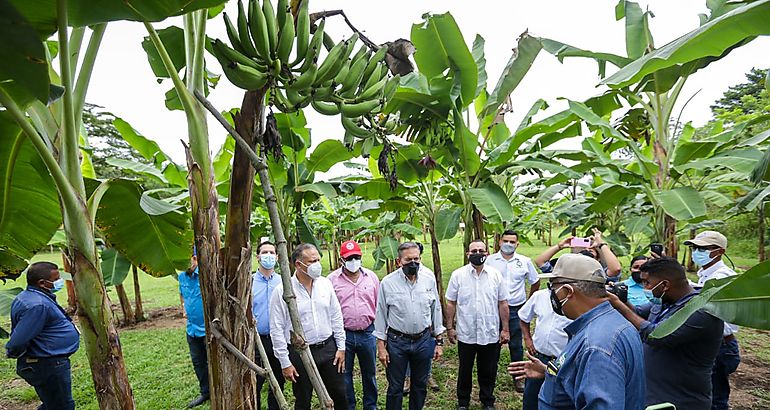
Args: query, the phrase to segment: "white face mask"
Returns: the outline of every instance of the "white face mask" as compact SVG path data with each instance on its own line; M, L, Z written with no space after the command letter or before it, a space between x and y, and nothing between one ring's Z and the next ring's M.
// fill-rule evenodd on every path
M302 262L300 261L306 268L306 272L305 272L310 278L315 279L321 276L322 268L320 261L309 264L311 265L306 265Z
M361 267L361 260L359 259L351 259L353 260L345 261L344 264L345 268L350 272L354 273L358 271Z

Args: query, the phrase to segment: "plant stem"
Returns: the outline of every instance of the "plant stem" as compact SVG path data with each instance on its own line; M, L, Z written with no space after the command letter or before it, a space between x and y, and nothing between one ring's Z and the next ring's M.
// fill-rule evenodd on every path
M77 76L77 81L74 90L74 99L75 129L79 131L82 121L82 113L85 102L85 98L90 82L98 50L103 39L107 24L103 23L94 26L84 57L83 62Z

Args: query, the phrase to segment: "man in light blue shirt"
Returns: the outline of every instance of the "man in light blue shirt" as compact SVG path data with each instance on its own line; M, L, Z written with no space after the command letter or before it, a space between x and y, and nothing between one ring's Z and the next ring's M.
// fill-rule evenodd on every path
M641 266L650 259L644 255L640 255L632 258L630 270L631 276L621 283L625 284L628 288L627 301L635 306L639 306L646 305L649 301L644 293L644 287L641 282Z
M210 393L209 389L208 368L206 345L206 335L203 306L198 271L197 256L194 249L191 261L191 266L185 271L178 274L180 294L187 319L186 330L190 354L196 376L199 382L200 395L188 404L188 408L196 407L208 401Z
M282 389L284 384L284 379L280 370L281 366L274 354L270 335L269 306L272 293L276 286L281 283L281 278L275 271L277 258L276 247L272 242L264 241L257 248L259 267L253 276L252 289L252 311L258 333L266 352L271 369ZM261 409L261 391L266 379L257 375L257 408ZM268 386L268 409L275 410L279 408L278 404L272 392ZM257 350L255 363L262 365L262 360Z

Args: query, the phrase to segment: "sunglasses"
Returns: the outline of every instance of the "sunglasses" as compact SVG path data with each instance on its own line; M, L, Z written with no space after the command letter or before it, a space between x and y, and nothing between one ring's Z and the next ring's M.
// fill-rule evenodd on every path
M361 260L361 256L359 255L352 255L344 259L345 261L360 260Z

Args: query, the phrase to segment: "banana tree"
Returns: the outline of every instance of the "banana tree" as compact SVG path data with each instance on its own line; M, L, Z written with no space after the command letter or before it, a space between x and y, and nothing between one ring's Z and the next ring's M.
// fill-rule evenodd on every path
M94 240L98 207L108 208L99 199L111 191L107 186L100 186L89 199L83 177L92 171L87 163L81 164L81 117L90 78L107 22L122 19L161 20L169 16L208 6L206 1L181 2L177 1L166 2L161 5L148 1L127 4L119 1L109 1L95 8L85 2L60 0L32 3L19 1L1 1L3 41L16 46L4 48L1 57L5 63L1 69L0 102L5 109L3 115L14 120L16 129L5 129L1 139L13 147L11 153L22 153L25 142L32 146L45 167L40 177L48 180L40 188L54 187L54 191L39 195L41 199L58 197L60 213L41 224L47 224L62 218L67 239L67 255L78 297L80 324L100 407L104 409L134 409L133 395L127 376L118 335L112 320ZM11 258L4 258L3 270L17 273L39 242L26 242L22 249L1 244L5 256L13 253ZM53 52L40 41L54 33L58 36L59 68L58 74L49 66ZM32 231L36 229L37 241L46 235L37 228L27 227ZM22 195L22 190L17 189L7 190L6 194ZM16 169L15 158L6 161L12 171ZM6 183L18 177L13 173L6 173ZM88 45L82 48L86 32L91 33ZM54 211L50 207L43 215L51 215ZM10 261L11 269L6 269L6 261ZM118 234L115 243L121 241Z
M684 85L690 75L727 55L733 50L749 42L757 36L770 34L770 25L765 17L770 9L770 1L759 1L743 4L733 4L722 1L709 3L710 14L701 16L700 27L659 48L655 47L648 25L653 13L644 10L635 2L621 0L616 7L616 19L625 19L627 56L583 50L557 41L543 39L543 47L561 60L570 57L583 57L598 61L600 77L605 77L607 62L619 68L615 73L601 80L601 84L607 86L631 107L614 127L607 120L577 104L571 104L571 108L594 130L601 129L605 136L623 143L636 160L635 167L648 183L645 186L646 195L655 208L655 238L665 243L667 255L677 255L677 220L698 218L704 214L703 198L696 191L683 187L675 187L676 158L674 154L678 139L674 110ZM700 153L707 148L702 144L692 144L686 151ZM647 147L643 148L639 140L645 140Z

